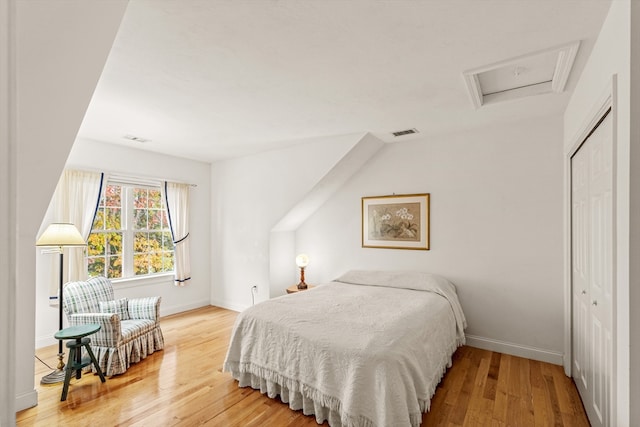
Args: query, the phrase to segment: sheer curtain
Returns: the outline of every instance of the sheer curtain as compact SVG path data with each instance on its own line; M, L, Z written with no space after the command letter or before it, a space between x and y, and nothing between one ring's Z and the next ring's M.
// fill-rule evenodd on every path
M73 170L65 170L57 186L54 196L56 209L55 214L57 222L70 222L76 226L85 240L89 237L102 192L106 182L106 178L103 173ZM68 248L69 253L68 276L69 281L85 280L87 276L87 270L86 259L84 255L85 248Z
M175 258L175 280L174 284L177 286L183 286L191 279L190 264L189 241L189 197L190 185L186 184L173 183L165 181L162 189L167 208L168 218L174 244Z

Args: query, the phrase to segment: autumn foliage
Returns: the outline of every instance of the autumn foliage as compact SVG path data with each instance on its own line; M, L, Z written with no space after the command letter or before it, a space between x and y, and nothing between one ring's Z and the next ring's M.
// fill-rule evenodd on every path
M116 185L108 185L101 199L88 242L87 258L89 277L104 276L111 278L121 278L130 269L137 276L174 270L173 244L165 207L161 195L160 189L141 188Z

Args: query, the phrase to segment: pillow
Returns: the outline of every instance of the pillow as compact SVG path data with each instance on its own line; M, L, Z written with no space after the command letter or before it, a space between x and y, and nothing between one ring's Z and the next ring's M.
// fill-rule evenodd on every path
M454 293L456 292L455 287L452 283L443 277L433 274L415 271L384 271L362 270L351 270L339 277L335 281L351 284L400 288L424 291L433 291L437 289L442 289Z
M118 300L106 301L99 301L99 307L101 313L114 313L119 315L120 320L129 320L128 303L127 298L122 298Z

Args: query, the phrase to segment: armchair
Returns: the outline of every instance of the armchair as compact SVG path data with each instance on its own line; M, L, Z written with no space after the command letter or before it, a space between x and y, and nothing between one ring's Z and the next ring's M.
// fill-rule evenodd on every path
M101 324L101 329L91 337L91 346L102 371L108 376L124 373L132 363L136 363L155 351L163 349L164 345L163 335L159 323L159 309L161 296L132 299L123 298L115 300L111 281L103 277L95 277L86 281L70 282L64 285L64 309L70 326L92 323Z

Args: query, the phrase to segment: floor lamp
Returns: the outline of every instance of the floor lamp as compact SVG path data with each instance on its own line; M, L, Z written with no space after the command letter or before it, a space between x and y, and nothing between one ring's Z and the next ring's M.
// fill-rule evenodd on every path
M63 329L63 285L64 281L63 272L63 251L64 247L73 247L86 246L86 243L77 228L72 223L51 223L37 241L35 246L57 247L59 250L60 267L59 265L59 295L58 299L59 317L59 330ZM59 362L57 368L52 372L44 376L41 380L41 384L51 384L65 381L65 365L63 359L64 354L63 351L62 340L59 340L58 353Z

